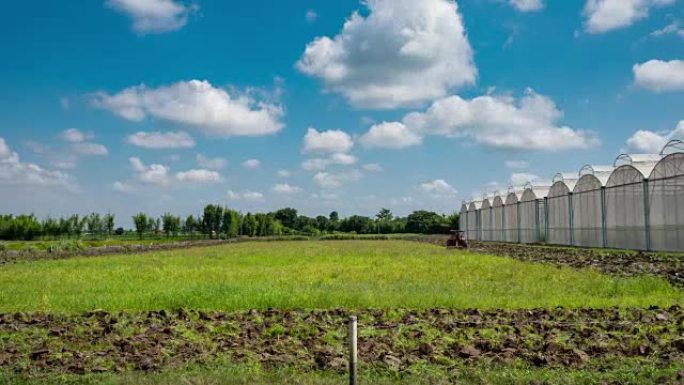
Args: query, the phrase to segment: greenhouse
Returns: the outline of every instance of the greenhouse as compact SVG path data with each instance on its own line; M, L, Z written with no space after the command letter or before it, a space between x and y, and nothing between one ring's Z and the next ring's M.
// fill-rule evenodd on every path
M605 227L605 212L603 209L605 203L604 188L614 168L613 166L598 166L586 165L579 171L579 178L573 190L573 230L574 232L573 245L587 247L605 247L605 235L603 231Z
M492 208L491 204L492 198L490 197L485 197L482 204L481 211L481 236L483 241L490 241L494 240L492 229L493 221Z
M551 186L541 183L534 184L528 183L524 188L520 201L520 242L528 244L541 243L545 238L545 211L544 201Z
M578 180L573 176L559 173L554 177L552 185L547 196L546 211L546 225L547 243L558 245L572 245L572 199L571 192Z
M604 247L622 249L675 251L684 251L684 141L673 140L658 154L620 154L611 166L584 165L577 173L556 174L551 183L536 182L527 184L522 188L510 188L506 194L496 192L477 202L466 202L462 208L461 227L467 230L468 239L529 244L540 243L589 247Z

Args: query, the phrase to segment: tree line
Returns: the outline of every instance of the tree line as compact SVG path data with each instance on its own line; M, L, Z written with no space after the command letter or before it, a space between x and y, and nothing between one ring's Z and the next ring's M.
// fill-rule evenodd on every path
M266 213L249 213L243 214L233 209L219 205L208 204L200 215L183 217L169 213L156 217L141 212L132 217L134 228L128 231L121 227L115 228L115 216L110 213L102 215L95 213L83 216L75 215L56 219L52 218L41 220L34 215L0 215L0 240L32 240L38 238L55 238L110 237L114 235L135 234L140 240L149 235L172 237L202 237L215 238L258 237L288 235L315 235L338 233L373 234L417 233L424 234L446 234L451 229L458 228L458 212L448 216L429 211L416 211L405 217L395 216L389 209L383 208L373 217L354 215L342 219L335 210L326 216L309 217L298 213L295 208L285 208Z

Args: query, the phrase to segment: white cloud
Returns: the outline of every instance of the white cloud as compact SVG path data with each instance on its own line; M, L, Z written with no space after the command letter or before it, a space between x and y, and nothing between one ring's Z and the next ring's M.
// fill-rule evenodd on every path
M280 105L256 100L247 93L229 92L225 89L213 87L208 81L192 80L152 89L142 85L129 88L113 95L102 92L97 93L92 100L94 106L107 110L125 119L132 121L141 121L150 117L193 128L206 135L217 137L248 136L260 136L274 134L280 131L284 125L281 120L285 112Z
M591 33L602 33L632 25L636 21L647 17L650 9L659 6L664 6L673 4L676 0L587 0L584 10L584 15L587 19L585 23L586 30Z
M362 145L370 148L374 147L395 149L399 149L422 144L422 136L412 131L405 125L399 122L384 122L379 124L372 126L367 133L363 135L360 139Z
M298 193L302 191L302 188L301 188L297 186L292 186L288 184L277 184L272 187L272 190L274 193L283 194L285 195Z
M319 172L314 175L313 179L316 184L320 187L324 189L334 189L342 187L345 183L350 182L358 181L362 175L357 171L353 170L348 172Z
M350 135L343 131L337 130L318 131L313 128L309 128L303 139L303 147L302 151L305 153L317 153L328 154L343 153L347 152L353 148L353 141Z
M545 5L543 0L508 0L513 7L522 12L528 12L537 11L543 9Z
M128 183L119 181L117 181L112 184L112 188L117 191L123 193L130 193L136 191L135 187Z
M375 125L362 139L362 143L371 144L376 147L400 148L419 143L417 139L427 135L433 135L454 138L469 139L476 143L490 148L520 150L548 150L583 149L596 146L599 142L593 133L557 125L563 114L551 99L529 90L520 100L507 96L486 95L467 100L456 95L436 101L426 112L416 112L406 115L401 123L383 123L384 127L391 124L392 130L382 129ZM402 133L396 137L412 139L407 141L391 140L392 135L381 135L377 132Z
M243 167L250 169L255 169L259 167L260 167L261 163L258 159L248 159L242 163Z
M104 145L87 141L94 139L94 134L84 132L75 128L71 128L64 131L60 134L61 139L71 144L70 147L73 152L83 155L95 155L100 156L108 154L108 150ZM69 166L60 168L73 168L76 164L76 157L68 154L61 157L64 161L60 162L63 166L67 165ZM46 151L49 148L45 147Z
M318 15L316 11L312 10L307 10L305 17L307 22L310 23L315 23L318 17Z
M131 167L136 174L137 179L146 184L161 186L168 186L175 182L186 184L199 184L216 183L221 181L221 177L218 172L204 169L193 169L179 172L172 176L169 166L158 164L145 165L138 157L131 157L129 160Z
M529 162L524 160L509 160L505 162L505 166L510 169L514 169L518 170L525 169L529 167Z
M164 186L170 184L171 180L169 173L170 169L166 166L158 164L153 164L146 166L138 157L128 158L132 168L136 173L139 180L145 184L158 185Z
M370 172L379 172L383 171L383 169L380 165L373 163L368 163L370 164L365 164L362 166L363 170Z
M65 141L71 143L79 143L84 142L93 138L93 135L90 133L85 133L75 128L71 128L61 132L60 137Z
M63 110L69 110L70 108L70 102L69 98L65 97L61 97L63 98L60 98L60 106L61 106Z
M84 142L86 143L75 143L71 146L75 152L85 155L95 155L100 156L108 154L108 150L103 144Z
M217 183L221 181L221 177L219 173L215 171L208 170L202 169L193 169L188 171L178 172L175 176L177 181L181 182L190 183L208 184L213 183Z
M284 169L277 171L277 176L281 177L282 178L288 178L293 174L288 170Z
M684 39L684 29L682 28L679 20L675 20L666 26L660 29L654 31L649 34L652 37L660 37L670 35L676 35Z
M356 163L357 159L352 155L341 153L331 155L329 158L314 158L303 161L301 165L302 169L309 171L321 171L327 168L332 165L352 165Z
M431 197L435 199L447 198L451 198L457 195L458 191L443 179L436 179L435 181L423 183L418 186L419 190L427 194Z
M229 189L226 194L226 198L229 200L237 200L254 201L258 201L263 199L263 193L246 190L242 192L235 192Z
M195 146L195 142L191 136L186 133L181 131L175 132L142 132L142 131L128 136L127 141L130 144L149 149L165 149L190 148Z
M107 0L105 4L110 7L129 16L133 22L133 30L139 34L154 33L160 33L178 30L187 24L188 16L197 10L197 5L187 5L181 2L173 0Z
M515 186L523 186L529 182L533 182L538 180L541 178L540 177L534 174L530 173L526 173L522 172L524 173L513 173L510 180L512 185Z
M635 84L639 86L656 92L675 91L684 91L684 60L660 61L662 60L651 60L641 64L636 64L633 69L635 80Z
M671 131L661 132L656 132L645 130L639 130L627 140L628 151L635 153L640 153L655 154L659 153L670 140L677 139L684 140L684 120L680 121L675 129Z
M200 167L212 170L222 170L227 164L227 160L219 157L215 158L207 158L200 154L196 154L196 162Z
M477 70L473 62L473 52L465 34L463 23L455 0L369 0L364 2L369 12L367 18L356 12L346 21L340 34L334 37L319 37L307 45L305 52L297 64L298 69L309 76L320 78L328 90L341 94L355 106L365 108L391 108L413 106L445 96L451 88L475 84L477 76Z
M33 163L26 163L21 161L19 155L10 148L2 137L0 137L0 186L29 186L62 187L74 191L78 189L71 176L60 171L56 171L45 169Z

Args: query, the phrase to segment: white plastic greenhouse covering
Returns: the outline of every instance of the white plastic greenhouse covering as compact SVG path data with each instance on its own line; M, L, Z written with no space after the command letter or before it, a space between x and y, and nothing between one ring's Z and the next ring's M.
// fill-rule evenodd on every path
M481 209L481 223L482 241L490 241L494 240L492 230L493 219L491 203L490 202L491 198L484 198Z
M649 177L648 185L649 205L650 248L655 250L676 251L684 251L684 153L680 152L665 156L655 167Z
M544 205L544 199L549 190L549 186L534 186L530 184L525 188L520 200L520 242L528 244L541 243L545 238Z
M567 175L559 174L554 179L554 183L551 188L547 197L546 207L547 225L546 234L547 232L547 243L558 245L572 245L572 206L571 204L572 198L570 193L577 180Z
M520 242L519 235L519 203L520 195L513 190L510 190L505 202L504 213L504 240L507 242Z
M573 245L587 247L604 247L604 236L603 232L604 226L604 192L603 188L608 180L614 168L613 166L593 166L587 165L580 170L580 178L574 188L572 200L573 204L573 228L574 234Z
M499 193L493 198L492 211L492 215L491 219L492 223L491 229L493 241L505 241L504 230L504 225L505 211L504 202Z
M649 175L654 168L660 155L620 155L615 162L616 167L606 184L605 194L606 238L606 247L645 250L649 249L646 222L647 203L645 194L646 190L644 179L644 175Z
M584 166L579 173L579 180L570 174L557 174L550 186L537 182L536 186L529 183L522 189L511 188L506 196L498 193L485 197L482 202L468 202L462 208L461 227L467 230L468 239L475 240L537 243L644 250L684 251L684 141L670 141L660 154L619 155L612 166Z
M464 231L468 230L467 229L467 221L468 205L464 202L462 205L459 217L459 230Z
M479 237L480 221L480 217L479 215L481 206L481 202L471 202L468 208L466 236L468 240L477 240L482 239Z

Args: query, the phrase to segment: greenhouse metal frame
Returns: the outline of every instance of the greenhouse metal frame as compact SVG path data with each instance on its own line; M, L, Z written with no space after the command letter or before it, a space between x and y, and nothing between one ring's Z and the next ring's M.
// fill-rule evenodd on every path
M667 144L659 154L620 154L610 166L585 165L576 173L556 174L551 183L531 182L521 187L510 187L505 195L498 192L483 197L481 201L464 202L461 211L460 227L466 230L466 237L470 240L534 244L543 244L641 250L684 251L684 141L674 140Z

